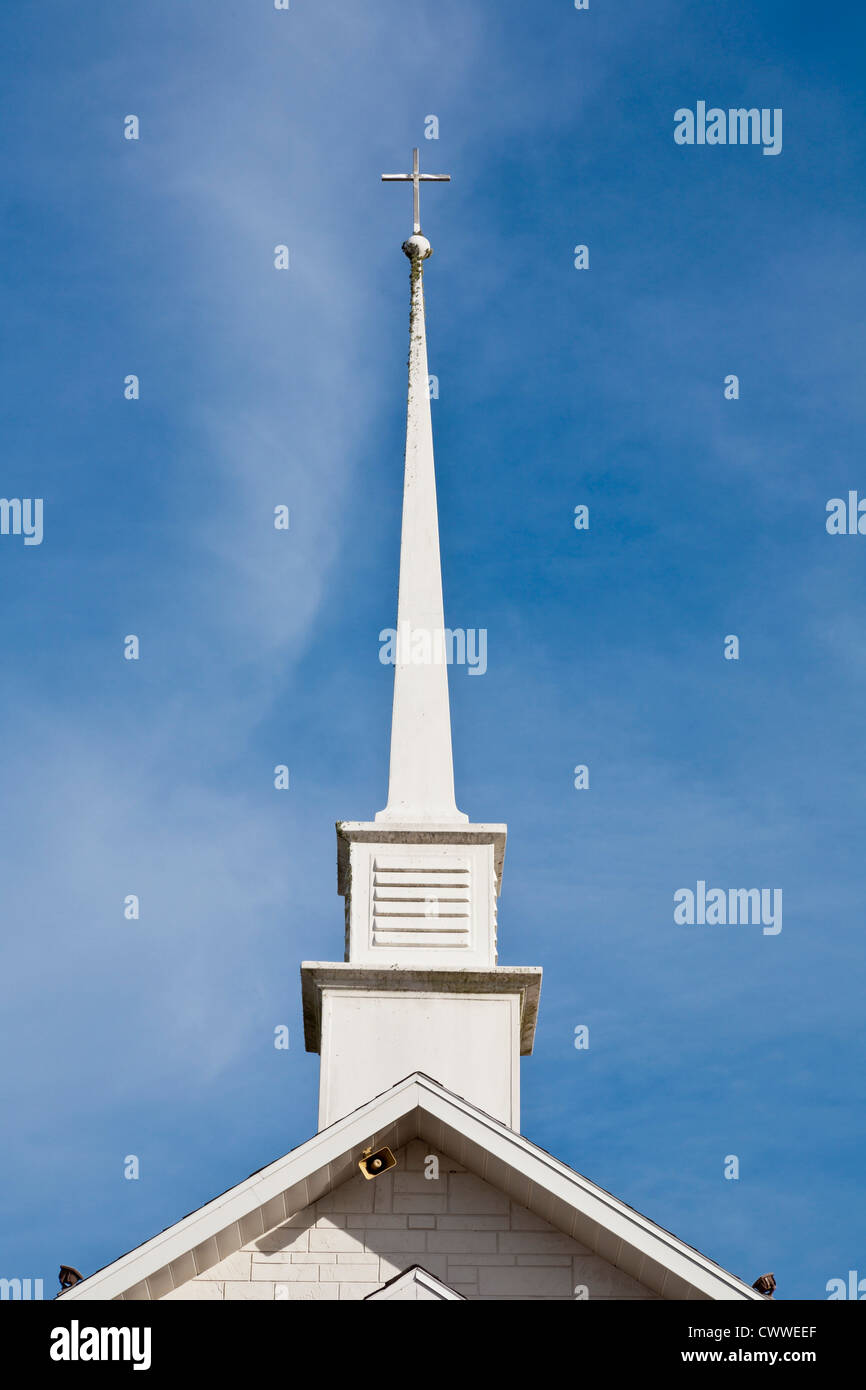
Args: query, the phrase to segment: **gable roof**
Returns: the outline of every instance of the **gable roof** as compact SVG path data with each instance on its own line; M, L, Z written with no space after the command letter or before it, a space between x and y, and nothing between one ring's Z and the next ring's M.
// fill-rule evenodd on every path
M400 1301L445 1301L452 1300L467 1301L464 1296L446 1284L419 1265L414 1265L386 1282L381 1288L366 1296L363 1301L387 1300Z
M422 1138L665 1299L762 1300L749 1285L480 1109L417 1071L280 1158L58 1296L64 1299L103 1300L157 1300L314 1202L355 1175L359 1156L366 1146L400 1148L413 1138Z

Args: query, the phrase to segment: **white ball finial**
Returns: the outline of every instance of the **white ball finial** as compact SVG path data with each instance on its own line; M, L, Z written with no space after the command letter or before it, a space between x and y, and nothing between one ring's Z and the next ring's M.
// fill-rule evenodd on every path
M416 233L403 243L402 249L405 255L411 259L424 260L432 254L432 248L430 242L422 234Z

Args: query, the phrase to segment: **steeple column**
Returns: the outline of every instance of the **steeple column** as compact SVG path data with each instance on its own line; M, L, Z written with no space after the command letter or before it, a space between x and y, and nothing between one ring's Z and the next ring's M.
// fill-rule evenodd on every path
M345 899L345 959L341 963L303 962L302 971L305 1047L321 1054L319 1124L322 1129L415 1070L425 1073L513 1128L519 1128L519 1058L532 1050L541 974L537 967L504 968L497 966L497 910L506 838L505 825L471 823L455 802L442 584L424 307L423 267L432 250L420 229L419 182L447 177L420 174L416 149L411 175L382 176L413 183L415 232L402 246L410 262L411 293L407 420L388 802L372 822L338 822L338 890Z

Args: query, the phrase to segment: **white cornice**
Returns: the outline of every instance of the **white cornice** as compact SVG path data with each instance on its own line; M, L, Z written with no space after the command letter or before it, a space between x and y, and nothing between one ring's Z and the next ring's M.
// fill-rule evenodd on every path
M532 1054L542 977L542 967L498 967L483 969L425 966L421 967L356 965L348 962L301 962L303 1012L306 1051L319 1052L321 1039L321 1001L323 988L405 991L413 993L462 994L520 995L521 1055Z

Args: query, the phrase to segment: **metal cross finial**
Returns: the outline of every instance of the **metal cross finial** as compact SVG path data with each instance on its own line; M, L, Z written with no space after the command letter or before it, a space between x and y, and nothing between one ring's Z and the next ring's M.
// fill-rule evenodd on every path
M413 188L414 233L419 235L421 231L420 218L420 181L450 181L450 175L423 174L419 172L419 151L416 147L413 151L413 171L409 174L382 174L382 181L412 181Z

